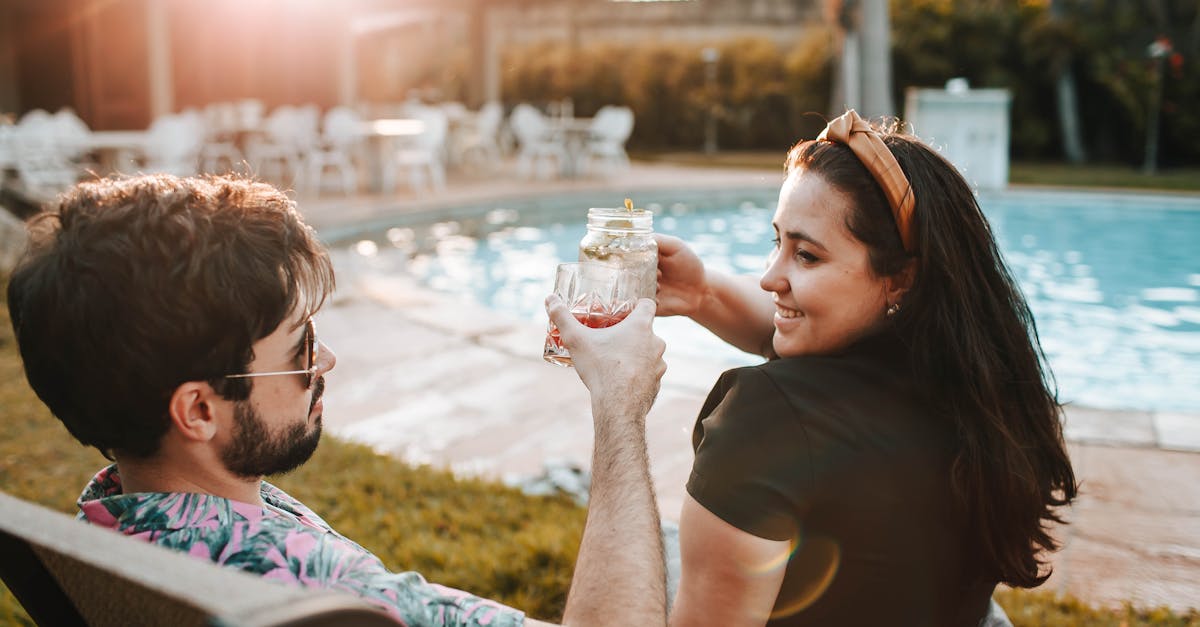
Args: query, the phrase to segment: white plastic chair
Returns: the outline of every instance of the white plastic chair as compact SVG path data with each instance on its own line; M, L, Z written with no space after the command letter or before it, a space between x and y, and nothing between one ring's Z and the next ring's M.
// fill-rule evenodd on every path
M450 101L441 103L437 106L446 114L449 119L453 119L462 118L467 116L471 113L463 103L455 101Z
M266 118L262 126L262 136L252 138L246 150L249 159L256 172L264 178L285 185L303 186L305 182L297 180L303 176L302 165L308 152L314 147L318 140L319 112L311 105L302 107L283 105L273 110Z
M14 142L13 136L15 132L14 127L6 123L0 123L0 182L2 184L8 169L14 166L16 162Z
M329 110L323 118L321 142L308 153L306 160L307 173L303 181L309 190L319 194L321 190L325 173L330 169L336 170L340 177L341 188L344 194L351 195L357 188L357 173L351 157L361 140L362 136L360 130L362 121L358 113L349 107L339 106Z
M180 176L189 176L197 174L201 151L204 145L205 128L202 116L194 111L183 113L162 115L154 120L148 130L145 148L145 161L142 168L144 172L165 173Z
M76 183L80 173L79 167L71 160L78 147L64 147L60 142L60 130L54 116L42 109L36 109L23 115L10 133L10 145L19 179L26 192L38 195L54 195Z
M240 132L248 130L258 129L263 124L263 116L265 112L265 107L263 103L256 99L243 99L234 104L236 126L234 130Z
M532 175L542 178L548 178L559 169L566 158L566 149L564 143L552 133L546 117L531 105L521 103L515 107L510 117L509 125L520 146L517 158L517 174L527 179Z
M594 162L598 163L607 176L629 168L629 160L624 146L632 132L634 124L634 114L630 108L622 106L606 106L601 108L593 118L586 148L586 167L590 170Z
M498 102L492 101L483 105L475 116L472 124L465 128L456 140L457 161L462 164L489 170L493 170L502 157L498 137L504 114L502 105Z
M429 186L438 191L445 189L445 145L448 126L448 119L444 111L436 108L414 108L412 114L423 122L424 128L422 133L413 137L401 148L392 153L391 162L384 170L383 188L390 191L395 189L395 170L403 170L407 173L408 183L413 190L420 191Z
M91 131L85 122L69 108L62 108L52 116L53 133L57 146L65 157L77 163L85 156L88 150L88 137Z
M206 173L221 173L242 170L246 160L237 143L238 134L245 129L239 121L239 107L231 102L220 102L207 105L203 113L204 133L204 143L200 151L200 171Z

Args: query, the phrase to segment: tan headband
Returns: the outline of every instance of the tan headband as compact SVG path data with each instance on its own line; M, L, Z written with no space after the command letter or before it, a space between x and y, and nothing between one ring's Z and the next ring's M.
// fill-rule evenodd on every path
M912 218L915 202L911 187L897 160L871 125L852 109L828 123L817 139L845 144L867 168L883 190L889 202L904 248L909 252L913 252Z

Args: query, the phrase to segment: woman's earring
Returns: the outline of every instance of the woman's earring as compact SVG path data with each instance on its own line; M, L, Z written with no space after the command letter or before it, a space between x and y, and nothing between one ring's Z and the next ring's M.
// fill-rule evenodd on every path
M899 311L901 307L899 303L895 303L888 306L886 310L886 316L891 317L895 316Z

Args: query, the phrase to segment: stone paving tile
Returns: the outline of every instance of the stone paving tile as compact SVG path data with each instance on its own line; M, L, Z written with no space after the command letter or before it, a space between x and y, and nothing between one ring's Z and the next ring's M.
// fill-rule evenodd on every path
M545 363L542 358L546 335L546 329L543 322L533 323L517 324L506 329L478 336L477 341L483 346L505 353L514 357Z
M1135 511L1151 515L1170 513L1200 517L1200 455L1151 449L1137 449L1120 447L1079 445L1071 449L1072 458L1080 475L1082 499L1076 509L1083 512L1090 512L1093 507L1105 507L1114 512ZM1195 545L1200 546L1200 533L1195 538Z
M1055 531L1065 547L1053 557L1055 572L1048 583L1052 589L1069 591L1091 602L1116 605L1127 599L1150 605L1166 604L1176 608L1200 607L1200 455L1148 449L1092 445L1075 443L1069 447L1081 487L1080 496L1069 514L1071 524Z
M693 458L691 443L692 427L704 398L691 392L665 386L647 418L647 444L652 466L651 471L662 518L677 521L682 507L686 483L690 474Z
M413 324L406 319L401 319L395 310L372 306L368 307L358 306L352 307L337 306L324 309L317 319L319 336L339 357L339 362L329 376L336 377L346 372L354 372L355 376L401 359L417 358L434 353L446 345L446 336L444 332ZM345 360L340 358L343 353L352 358Z
M1158 434L1159 444L1162 448L1179 451L1200 452L1200 423L1195 416L1175 413L1160 413L1154 414L1154 424Z
M1049 589L1072 594L1094 604L1117 607L1127 600L1141 606L1155 607L1165 605L1181 611L1200 606L1200 591L1197 583L1200 570L1193 562L1177 562L1149 557L1126 544L1115 544L1084 536L1074 538L1068 548L1055 561L1055 573L1045 585Z
M1151 412L1104 410L1070 405L1064 408L1064 435L1068 440L1102 444L1114 444L1138 446L1156 446L1157 440Z

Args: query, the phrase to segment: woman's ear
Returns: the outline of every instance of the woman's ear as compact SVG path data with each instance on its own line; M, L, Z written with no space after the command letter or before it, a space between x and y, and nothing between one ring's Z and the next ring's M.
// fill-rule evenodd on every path
M218 406L214 401L219 397L209 384L201 381L189 381L178 386L170 398L168 410L172 426L179 436L187 440L198 442L211 440L218 431L217 416Z
M901 270L893 275L885 279L885 290L888 303L901 303L906 293L912 286L915 279L916 269L916 259L909 259Z

